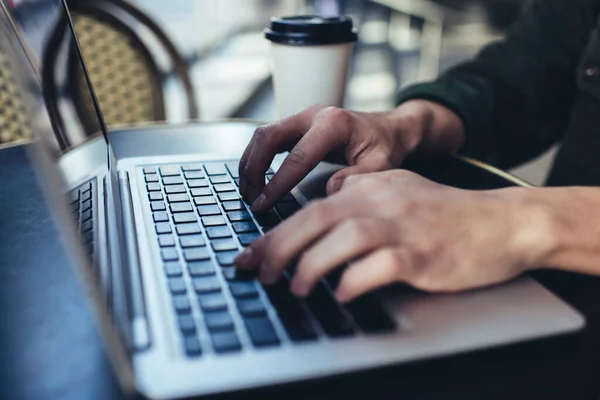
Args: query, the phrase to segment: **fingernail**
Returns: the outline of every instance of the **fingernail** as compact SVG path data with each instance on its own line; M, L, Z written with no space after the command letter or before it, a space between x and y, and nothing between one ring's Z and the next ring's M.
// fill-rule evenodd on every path
M302 282L298 279L294 278L295 279L292 279L290 290L295 296L300 297L304 297L308 294L306 288Z
M348 302L351 298L350 294L345 291L343 287L338 287L335 292L335 296L339 303L344 303Z
M334 193L339 191L343 183L343 179L342 178L338 178L333 181L331 186Z
M252 212L256 212L262 210L264 204L266 200L266 196L263 194L261 194L254 202L251 207Z
M249 247L243 251L234 259L234 263L239 267L243 268L252 266L251 265L253 260L253 253L252 249Z

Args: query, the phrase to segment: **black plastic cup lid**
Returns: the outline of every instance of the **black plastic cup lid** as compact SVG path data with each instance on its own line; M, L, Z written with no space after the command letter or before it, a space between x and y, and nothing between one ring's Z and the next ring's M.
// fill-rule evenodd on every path
M291 45L321 45L354 42L357 40L357 31L353 26L352 18L346 16L328 17L323 17L316 15L301 15L281 18L272 18L269 28L265 29L265 37L272 42Z

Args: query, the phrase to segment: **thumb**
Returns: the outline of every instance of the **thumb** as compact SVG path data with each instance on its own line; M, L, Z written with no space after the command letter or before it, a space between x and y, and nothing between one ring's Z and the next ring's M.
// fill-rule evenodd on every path
M339 191L342 187L345 179L350 176L384 171L392 168L393 166L388 158L368 157L370 158L364 158L355 165L343 169L335 173L329 180L327 184L327 194L331 195Z

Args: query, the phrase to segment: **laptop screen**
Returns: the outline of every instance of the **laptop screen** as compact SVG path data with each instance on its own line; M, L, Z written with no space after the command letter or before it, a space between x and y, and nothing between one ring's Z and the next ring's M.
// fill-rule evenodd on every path
M117 307L115 292L109 293L112 303L112 315L107 314L104 280L93 267L97 262L101 246L98 242L104 235L97 233L101 220L108 226L118 225L117 201L118 191L111 182L116 182L110 170L110 148L102 127L102 120L92 101L92 90L85 80L84 67L78 55L76 42L61 0L0 0L0 78L8 77L8 104L16 104L14 113L35 141L29 148L32 161L55 218L59 221L58 228L76 270L88 290L114 365L120 372L118 377L129 382L132 380L127 353L123 347L121 338L127 335L127 314L123 307ZM84 165L88 158L96 160L95 167L82 171L71 171L79 165ZM98 204L103 204L106 215L100 218ZM67 163L77 157L80 164ZM88 213L90 203L94 205L92 213ZM112 321L119 327L119 332L113 328ZM112 281L120 280L120 276L113 276ZM90 216L97 219L90 223ZM86 152L73 151L80 148ZM113 254L108 262L113 263ZM0 87L7 84L0 81ZM82 179L72 179L78 175ZM117 254L118 250L108 252Z

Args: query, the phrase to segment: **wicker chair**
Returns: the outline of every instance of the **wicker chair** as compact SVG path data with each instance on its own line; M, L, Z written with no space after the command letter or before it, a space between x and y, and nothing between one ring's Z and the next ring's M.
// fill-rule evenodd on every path
M27 115L23 101L21 90L17 83L15 73L15 66L10 58L0 47L0 145L19 140L31 138L31 129L27 119Z
M163 90L165 76L172 75L181 83L188 106L188 119L198 119L197 103L185 60L158 25L139 9L122 0L69 1L75 28L90 77L107 125L133 124L143 122L164 121L166 117ZM93 135L99 131L91 97L86 85L85 77L78 61L75 45L71 42L66 59L68 65L56 65L63 59L56 54L65 37L66 24L64 19L59 22L52 39L48 42L43 61L43 78L46 101L50 106L50 113L56 123L55 128L64 130L63 118L56 104L60 93L66 92L71 99L78 117L87 135ZM151 33L155 44L159 44L171 62L168 70L161 70L150 48L138 33L140 27ZM55 70L67 67L68 75L67 87L62 89L55 79Z

